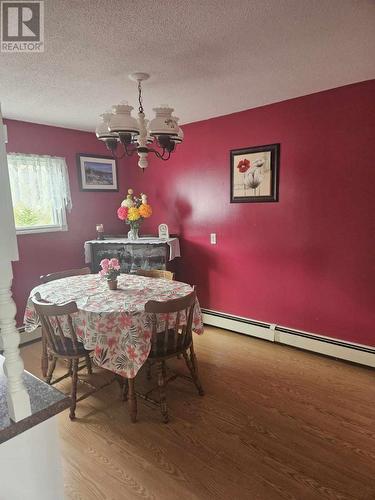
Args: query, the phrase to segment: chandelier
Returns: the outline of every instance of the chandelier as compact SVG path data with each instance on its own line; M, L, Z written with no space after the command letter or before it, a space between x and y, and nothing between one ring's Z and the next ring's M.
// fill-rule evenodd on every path
M162 160L168 160L178 144L183 141L183 132L178 125L178 118L172 115L174 109L167 106L153 107L156 117L149 122L145 117L142 99L142 82L149 78L150 74L137 72L129 75L129 78L138 83L138 117L134 118L130 113L134 108L126 103L114 105L111 112L106 112L100 115L100 120L96 128L96 135L99 140L103 141L116 159L120 159L126 156L132 156L136 151L139 157L138 164L140 168L145 169L148 165L148 154L152 153ZM122 154L116 154L120 142L122 146Z

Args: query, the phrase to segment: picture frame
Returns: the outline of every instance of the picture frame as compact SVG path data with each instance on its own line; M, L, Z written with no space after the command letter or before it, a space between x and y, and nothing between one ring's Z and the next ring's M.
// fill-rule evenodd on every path
M103 156L94 154L78 153L77 156L77 163L79 186L81 191L96 192L112 192L119 191L118 184L118 179L117 162L113 157L107 156Z
M158 233L159 239L164 240L168 240L169 238L169 229L167 224L163 223L158 226Z
M230 203L278 202L280 147L280 143L230 150Z

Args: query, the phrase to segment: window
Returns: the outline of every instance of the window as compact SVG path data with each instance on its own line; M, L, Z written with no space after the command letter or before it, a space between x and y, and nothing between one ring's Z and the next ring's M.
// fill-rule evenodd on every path
M19 154L12 153L7 155L14 214L17 234L67 230L66 215L66 209L71 210L72 206L66 162L64 158Z

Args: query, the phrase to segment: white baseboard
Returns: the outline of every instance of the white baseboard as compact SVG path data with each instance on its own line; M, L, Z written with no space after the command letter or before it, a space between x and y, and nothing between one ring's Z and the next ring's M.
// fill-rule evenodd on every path
M40 327L35 330L31 333L27 333L25 332L23 327L19 328L18 327L20 338L20 345L27 343L36 339L41 338L41 329ZM2 340L1 334L0 336L0 351L4 350L3 349Z
M214 311L203 309L203 322L208 325L214 326L225 329L255 337L274 342L274 332L269 329L269 324L253 322L247 319L228 315Z
M30 333L26 333L23 329L20 329L20 345L27 343L36 339L41 338L41 329L39 326L37 329Z
M288 328L278 325L260 322L242 317L230 315L223 313L206 309L203 309L203 322L208 325L214 326L277 343L283 344L344 360L364 365L375 368L375 348L365 345L346 342L341 340L298 330Z

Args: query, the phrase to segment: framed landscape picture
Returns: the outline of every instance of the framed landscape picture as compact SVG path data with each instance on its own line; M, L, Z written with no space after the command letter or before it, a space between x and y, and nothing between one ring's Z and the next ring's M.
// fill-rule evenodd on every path
M116 160L110 157L78 153L77 156L77 162L79 182L81 191L118 191L117 168Z
M231 190L230 199L230 203L247 202L278 202L278 184L280 144L265 145L234 150L230 151L230 186Z

